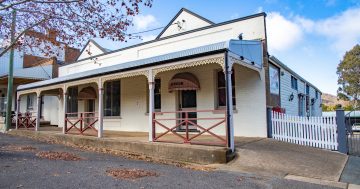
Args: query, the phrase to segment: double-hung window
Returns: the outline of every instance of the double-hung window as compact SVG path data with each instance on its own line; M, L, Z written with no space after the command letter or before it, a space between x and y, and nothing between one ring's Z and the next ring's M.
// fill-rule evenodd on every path
M297 90L298 90L298 84L297 79L293 76L291 76L291 85L292 89Z
M106 82L104 85L104 116L120 116L120 80L116 80L118 81L114 81Z
M27 111L33 110L34 109L33 105L34 107L34 94L28 94L27 97Z
M223 71L221 70L220 69L217 73L217 107L222 107L226 106L226 92L225 83L226 83L225 79L225 75ZM232 70L231 80L232 82L232 101L234 107L236 104L235 86L235 83L234 70Z
M154 109L157 110L161 110L161 80L159 79L155 79L154 95Z
M78 87L70 87L69 89L68 87L68 91L67 108L67 113L74 113L78 112ZM76 116L75 114L71 114L68 116Z

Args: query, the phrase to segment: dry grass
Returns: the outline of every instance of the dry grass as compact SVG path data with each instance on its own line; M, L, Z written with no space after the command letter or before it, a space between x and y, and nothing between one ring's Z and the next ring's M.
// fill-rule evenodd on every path
M37 149L31 146L27 145L7 145L9 146L4 146L0 148L1 150L6 151L33 151L37 150Z
M118 179L122 179L133 180L145 177L156 177L160 175L156 172L150 171L139 169L109 169L105 171L108 175Z
M44 152L40 152L36 153L36 156L42 158L53 160L57 160L74 161L82 160L84 159L74 154L66 152L46 151L42 151Z

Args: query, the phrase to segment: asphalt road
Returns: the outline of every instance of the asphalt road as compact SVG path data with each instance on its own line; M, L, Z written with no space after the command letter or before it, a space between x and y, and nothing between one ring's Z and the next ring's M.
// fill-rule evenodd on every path
M274 177L260 177L255 175L245 174L223 171L199 171L181 168L173 166L137 160L131 160L115 156L93 152L83 151L59 145L49 144L28 139L10 136L0 133L0 188L48 188L46 189L56 188L141 188L204 188L208 189L213 188L310 188L332 188L329 187ZM110 168L133 168L154 171L160 175L156 177L146 177L134 180L117 179L107 175L106 170ZM41 151L55 151L70 152L85 159L78 161L51 160L39 158L35 154ZM28 145L37 149L33 151L4 150L9 145L18 146Z

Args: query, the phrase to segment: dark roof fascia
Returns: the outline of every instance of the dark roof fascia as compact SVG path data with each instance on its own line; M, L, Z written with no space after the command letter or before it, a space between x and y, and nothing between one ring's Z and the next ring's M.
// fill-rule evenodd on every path
M157 39L159 39L163 34L171 25L181 13L185 11L186 12L206 22L212 25L215 24L215 23L195 13L185 8L182 8L171 20L164 29L160 32L156 38Z
M40 86L27 88L26 89L16 90L18 91L22 91L36 88L49 86L62 83L74 81L82 79L87 79L89 78L101 76L115 73L127 71L137 69L153 66L165 64L170 62L174 62L179 61L186 60L194 58L202 57L204 56L216 54L223 53L228 50L225 47L224 49L220 49L192 55L182 57L171 59L166 60L158 62L152 63L145 65L138 66L121 69L117 70L113 70L108 72L95 74L90 76L87 76L79 78L71 79L72 80L61 81L53 83Z
M90 42L91 42L104 53L109 52L102 47L96 42L92 39L88 40L88 41L82 49L79 54L77 58L76 57L76 61L81 55Z
M320 90L315 86L306 80L294 71L291 69L286 65L274 56L270 56L269 60L272 61L273 65L275 62L275 64L284 69L294 76L296 77L303 82L308 85L312 87L322 94L321 90Z
M162 38L149 41L126 47L111 51L112 52L106 52L102 54L97 55L79 60L75 61L75 62L62 65L59 67L68 65L82 61L92 59L101 56L129 49L156 42L172 38L184 35L191 33L208 29L220 26L237 22L253 18L257 17L262 16L266 17L266 13L262 12L257 14L251 15L244 17L239 18L223 22L220 23L207 26L192 30L168 36Z

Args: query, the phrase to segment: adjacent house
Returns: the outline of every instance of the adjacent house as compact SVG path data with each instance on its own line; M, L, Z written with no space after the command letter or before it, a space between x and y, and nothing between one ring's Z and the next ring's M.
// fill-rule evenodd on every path
M269 59L267 52L265 13L256 14L220 23L215 23L192 12L183 8L171 19L169 23L159 34L156 39L128 47L111 51L101 47L92 40L87 43L76 61L59 67L59 77L19 86L17 98L21 100L21 106L26 105L25 97L29 95L36 95L39 99L45 96L58 96L58 125L63 128L63 133L95 134L101 138L104 130L110 130L128 132L148 132L149 141L160 141L202 144L210 144L223 145L234 149L234 136L267 137L266 108L271 107L268 92L273 87L268 85L270 79ZM280 73L291 74L298 78L299 89L294 92L294 101L286 102L290 95L280 91L282 79L279 74L278 85L278 102L273 107L284 107L288 113L297 109L291 107L300 94L307 94L304 88L300 88L302 81L309 86L308 98L308 104L311 103L315 88L282 64L274 62L271 66L276 66ZM24 125L19 118L18 128ZM18 111L23 112L23 108L19 106ZM35 122L38 128L39 122Z
M33 47L32 49L25 47L21 49L16 49L14 53L14 66L13 79L14 89L12 93L14 97L12 104L12 110L15 111L17 104L16 97L16 90L17 86L34 82L58 77L58 66L64 64L67 62L73 62L78 56L80 51L78 49L70 47L64 44L60 43L61 48L57 48L56 53L44 56L38 48ZM1 57L0 58L0 115L5 116L7 101L6 103L7 95L8 71L10 52L8 52ZM48 121L52 124L57 125L57 117L55 120L50 112L57 111L57 102L57 98L51 97L43 97L41 100L43 104L49 105L41 107L40 112L42 120ZM33 31L29 31L25 33L25 39L38 38L42 38L46 40L56 40L56 33L52 32L45 34ZM22 109L28 112L34 112L36 109L36 95L29 95L23 98L24 103Z
M268 105L275 108L280 108L279 110L287 114L293 115L304 116L322 116L321 99L321 91L283 63L274 56L270 56L269 61L269 80L270 100L268 101Z

